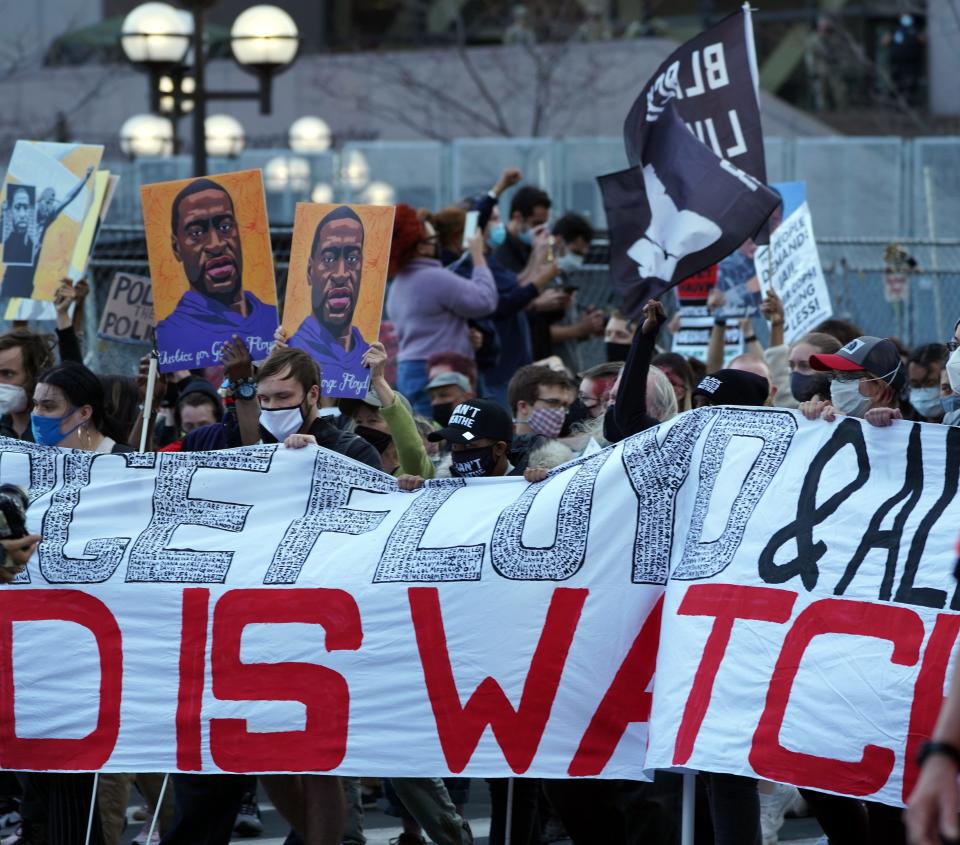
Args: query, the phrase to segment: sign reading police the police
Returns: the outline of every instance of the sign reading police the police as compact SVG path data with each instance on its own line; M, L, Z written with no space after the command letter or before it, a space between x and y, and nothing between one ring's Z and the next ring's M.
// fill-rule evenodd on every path
M119 272L113 278L107 300L104 306L97 336L102 339L134 344L151 344L153 336L154 316L151 280L147 277Z

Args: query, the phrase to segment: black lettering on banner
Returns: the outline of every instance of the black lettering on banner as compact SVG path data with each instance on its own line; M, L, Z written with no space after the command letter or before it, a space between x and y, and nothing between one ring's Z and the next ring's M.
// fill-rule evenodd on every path
M804 586L809 592L816 586L819 575L818 561L828 551L824 541L813 542L813 529L836 511L847 498L866 484L870 474L870 464L859 421L855 419L845 419L838 423L835 432L817 454L807 471L798 499L796 520L784 526L773 535L761 554L758 563L759 576L767 583L781 584L799 575ZM857 458L858 470L855 478L821 505L817 506L817 493L822 475L833 458L847 446L853 446ZM780 565L774 561L777 551L793 539L796 544L796 556Z
M147 528L140 534L131 548L126 580L132 582L218 583L224 582L235 552L223 550L201 550L168 548L173 536L180 525L193 525L233 532L242 532L248 514L252 506L190 497L190 489L196 470L204 468L266 473L277 446L269 445L219 452L189 452L161 453L153 496L153 513Z
M623 443L622 461L638 501L637 526L633 556L632 583L667 584L673 539L674 512L676 495L686 478L692 461L694 445L701 432L720 411L714 409L702 409L680 416L668 430L661 444L659 428L626 439Z
M796 418L788 411L740 410L724 408L704 439L696 497L682 557L671 578L678 580L694 580L712 577L729 566L742 541L746 526L772 479L782 464L797 429ZM763 444L731 505L723 532L717 539L703 543L702 533L727 448L735 437L761 439Z
M485 544L431 548L423 548L420 544L436 513L455 492L465 486L465 479L451 478L427 481L423 490L403 514L386 541L374 578L374 583L381 582L474 581L480 580Z
M946 602L946 591L934 588L914 586L919 567L929 533L956 496L960 479L960 428L947 425L945 443L945 460L943 490L940 496L921 521L913 537L902 577L894 598L896 602L942 609ZM951 603L951 610L960 610L957 593L958 587L955 591Z
M91 470L94 460L108 456L82 451L63 452L63 484L51 495L49 507L43 517L41 531L43 540L38 549L40 572L49 583L97 583L105 581L114 573L122 559L130 538L118 537L91 539L84 546L82 558L68 557L64 552L74 511L78 505L81 490L89 484Z
M872 549L883 549L887 552L879 595L880 600L889 601L892 593L897 561L905 523L922 495L924 479L922 461L921 426L915 423L911 428L906 456L904 481L899 491L881 504L872 517L853 557L848 564L834 591L834 595L843 595ZM893 509L901 503L905 503L894 519L891 530L881 527Z
M390 511L362 511L347 507L352 491L357 490L375 493L388 493L397 491L396 481L382 473L359 463L348 462L322 449L316 455L311 489L305 513L291 522L274 554L264 580L265 584L281 583L285 584L296 583L302 568L321 534L325 532L359 535L375 530Z
M555 540L549 547L529 547L523 543L523 533L527 517L534 500L546 481L530 485L517 500L501 512L495 525L491 545L491 557L494 569L503 577L513 580L547 580L558 581L568 579L578 572L585 559L592 498L597 475L612 451L608 449L594 455L582 462L564 490L557 509Z

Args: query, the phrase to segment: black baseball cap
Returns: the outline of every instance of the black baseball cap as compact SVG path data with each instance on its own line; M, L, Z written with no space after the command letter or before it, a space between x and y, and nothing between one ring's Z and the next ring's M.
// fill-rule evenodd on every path
M815 354L810 356L810 368L820 371L865 371L875 377L883 380L899 391L904 385L906 380L901 358L896 346L890 340L869 336L861 336L851 341L833 354Z
M708 397L713 405L724 405L764 406L770 392L770 386L767 379L754 373L743 370L731 369L722 369L704 377L693 391L693 396L702 395Z
M446 426L429 434L428 439L434 442L442 440L468 445L474 441L485 438L511 443L513 438L513 424L511 416L501 405L494 401L479 399L472 399L460 403L455 407Z

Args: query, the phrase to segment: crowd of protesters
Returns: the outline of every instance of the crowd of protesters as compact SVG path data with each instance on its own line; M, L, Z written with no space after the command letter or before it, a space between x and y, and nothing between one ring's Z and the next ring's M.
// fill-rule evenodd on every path
M0 433L7 437L100 453L132 451L146 427L148 449L197 451L265 443L328 448L396 476L401 490L416 490L429 478L519 475L538 483L556 466L710 404L794 408L827 426L845 414L881 427L901 418L950 425L960 421L960 358L958 336L912 349L841 320L830 320L788 346L783 341L784 308L772 293L762 303L771 343L764 349L749 332L745 352L724 363L725 319L718 317L707 363L671 352L665 307L653 299L635 320L578 302L571 276L582 265L594 234L587 220L574 214L555 215L550 197L536 186L520 185L502 210L499 196L522 181L519 171L508 168L488 193L434 213L397 206L385 317L396 333L395 353L374 342L362 359L372 378L365 398L337 401L321 395L320 368L304 351L288 347L280 329L272 355L256 366L239 338L225 345L221 363L208 369L170 373L157 380L152 402L146 402L146 359L137 375L97 375L84 365L80 312L87 286L64 281L56 298L56 336L17 326L0 337ZM154 841L172 845L227 843L233 834L256 836L262 831L253 776L178 774L161 800L162 774L102 775L92 808L93 774L3 773L0 777L0 823L9 829L3 845L76 845L85 841L89 819L95 845L118 845L123 832L132 787L143 797L141 844L154 827ZM491 843L510 842L531 845L566 837L577 843L672 843L678 841L681 776L663 771L651 783L599 780L490 779ZM404 824L397 845L472 843L473 837L463 811L476 784L461 778L395 778L384 782L313 775L262 776L259 784L291 827L288 843L362 845L364 807L380 795ZM906 842L900 809L731 775L712 774L698 778L696 841L771 845L788 811L815 815L830 845ZM5 543L6 560L0 578L11 580L40 539L32 536ZM583 366L580 346L604 337L607 361ZM960 752L933 755L955 782ZM463 249L467 211L477 211L477 226ZM144 404L155 410L143 420Z

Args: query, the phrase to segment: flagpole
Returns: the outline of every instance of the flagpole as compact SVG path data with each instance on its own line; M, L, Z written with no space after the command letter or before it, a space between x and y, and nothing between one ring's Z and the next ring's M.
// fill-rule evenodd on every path
M681 828L681 845L693 845L695 828L695 805L696 773L682 773L682 805Z
M752 10L749 2L744 2L741 7L744 17L745 38L747 47L747 56L751 75L754 86L754 90L759 110L760 99L759 96L759 73L755 46L754 33L752 23Z

